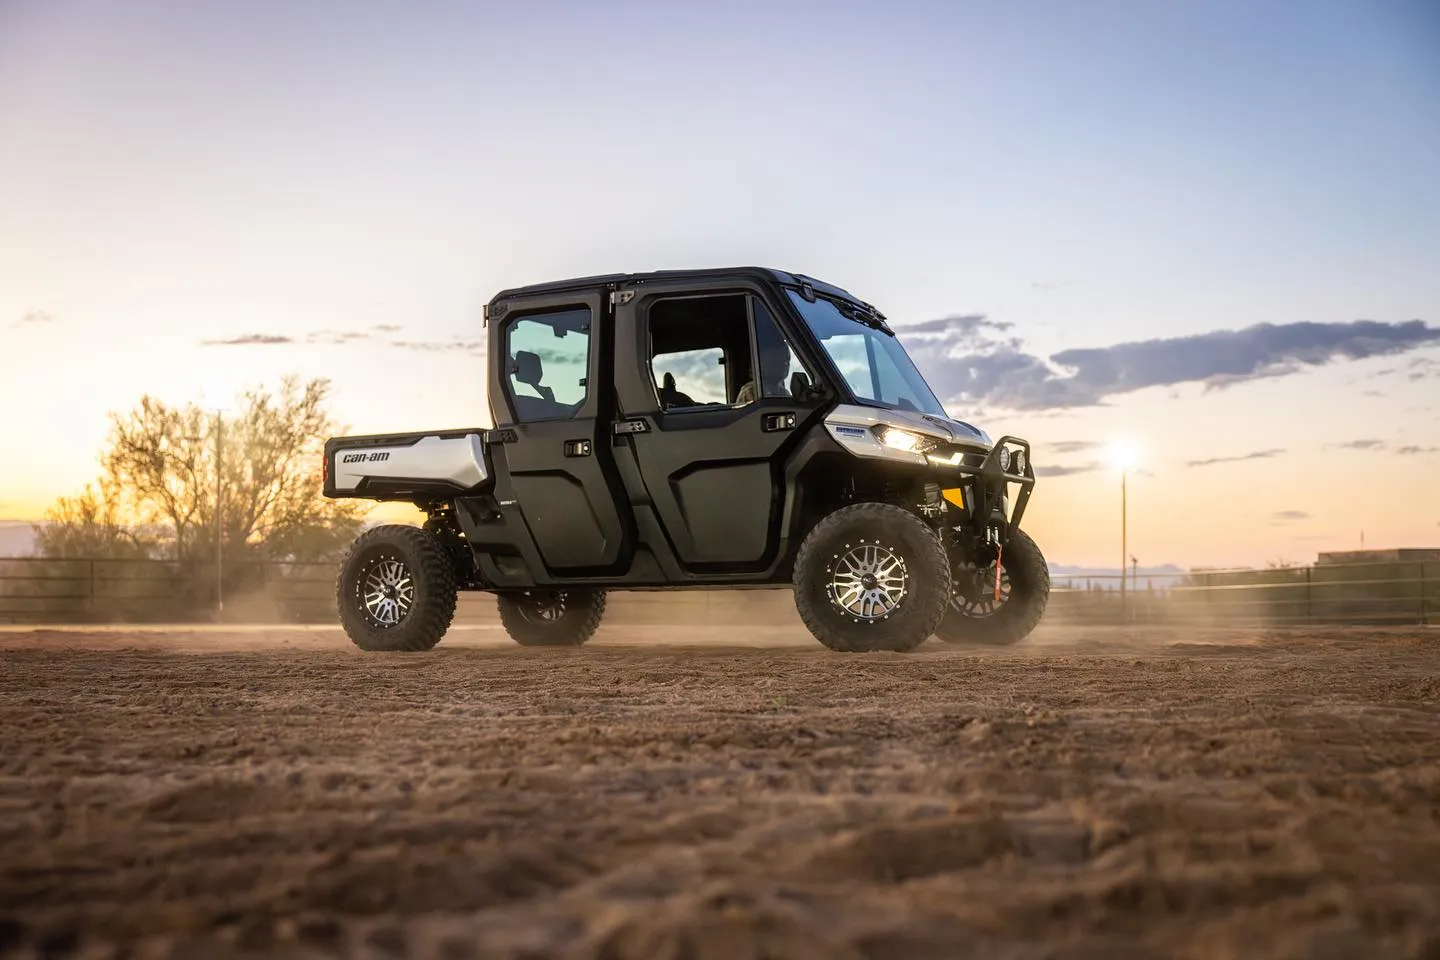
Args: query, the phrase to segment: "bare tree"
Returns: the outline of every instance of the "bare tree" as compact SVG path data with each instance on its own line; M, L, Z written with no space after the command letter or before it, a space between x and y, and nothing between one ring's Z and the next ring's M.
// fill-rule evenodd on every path
M67 557L128 559L152 556L160 539L156 531L126 523L121 493L110 478L102 477L96 486L88 483L83 492L74 497L60 497L47 514L47 524L36 526L36 549L41 556L60 558Z
M352 501L329 501L321 496L321 451L325 437L341 431L324 410L329 380L315 379L302 384L293 376L284 379L278 392L253 390L243 394L237 415L223 420L193 403L175 408L147 395L130 414L113 414L109 445L101 457L102 474L98 491L88 487L81 496L59 500L38 533L40 551L46 556L151 555L184 561L203 560L215 552L217 498L221 504L223 554L231 565L249 560L308 560L329 557L356 533L363 509Z

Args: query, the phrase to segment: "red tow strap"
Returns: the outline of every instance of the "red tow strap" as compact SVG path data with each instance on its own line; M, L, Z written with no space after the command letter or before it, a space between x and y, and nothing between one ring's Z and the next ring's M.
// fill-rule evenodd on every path
M996 603L1000 602L1001 596L1001 562L1003 550L1003 544L997 543L996 571L995 575L994 592L994 599Z

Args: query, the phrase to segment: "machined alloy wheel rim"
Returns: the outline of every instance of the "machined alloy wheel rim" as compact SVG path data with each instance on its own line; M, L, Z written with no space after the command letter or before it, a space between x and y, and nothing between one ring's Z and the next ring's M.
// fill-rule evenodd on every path
M414 607L415 597L415 580L405 561L393 555L380 555L370 560L362 569L358 578L361 606L372 623L383 628L395 627L405 619Z
M521 598L517 607L523 618L532 623L544 625L549 625L559 621L566 613L566 594L562 592L549 596L538 597L526 595Z
M858 543L849 544L833 555L827 570L828 579L827 590L830 602L853 621L872 621L888 619L908 593L909 581L908 570L902 556L891 548L879 542L861 539Z
M1002 564L1000 572L1000 594L998 602L995 597L995 566L993 562L983 568L972 568L968 570L968 588L959 586L954 590L951 601L951 608L961 615L969 618L982 619L991 617L1009 601L1012 589L1009 573ZM958 577L959 584L966 582Z

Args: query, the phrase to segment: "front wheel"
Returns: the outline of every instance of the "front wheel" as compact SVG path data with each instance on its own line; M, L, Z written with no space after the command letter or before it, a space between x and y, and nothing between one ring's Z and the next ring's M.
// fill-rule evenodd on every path
M937 533L912 512L890 504L867 502L845 506L821 520L807 535L798 550L793 579L796 610L812 634L826 647L845 652L914 650L931 635L943 615L950 592L950 570L944 547Z
M957 569L954 576L952 596L943 618L936 629L936 635L946 643L1000 646L1013 645L1028 636L1040 621L1048 603L1050 578L1047 564L1038 546L1026 532L1017 529L1009 535L1000 556L1000 600L995 599L996 566L994 562L982 567L968 565Z
M543 591L537 590L511 594L500 594L497 599L498 611L503 626L510 637L522 646L580 646L592 637L599 625L605 609L606 593L599 590L573 590Z

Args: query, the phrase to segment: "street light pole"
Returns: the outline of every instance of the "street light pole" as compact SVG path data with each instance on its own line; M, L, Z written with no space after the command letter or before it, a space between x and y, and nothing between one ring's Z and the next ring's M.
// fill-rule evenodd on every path
M1122 469L1122 555L1120 593L1122 619L1126 619L1127 609L1126 576L1126 563L1128 556L1128 493L1127 489L1128 469Z

